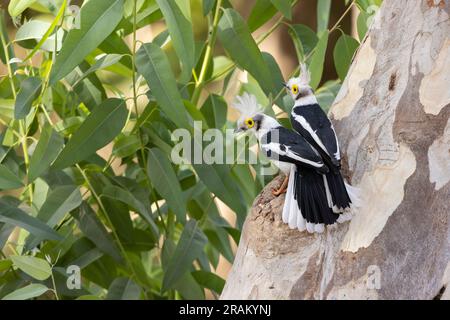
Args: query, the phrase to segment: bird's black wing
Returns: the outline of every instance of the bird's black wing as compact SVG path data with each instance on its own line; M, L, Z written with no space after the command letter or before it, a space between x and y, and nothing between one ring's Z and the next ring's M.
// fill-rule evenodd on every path
M278 127L271 130L261 138L261 148L265 153L268 158L278 161L291 163L315 169L320 172L327 172L328 170L318 152L300 135L283 127Z
M319 150L322 155L328 156L334 166L339 167L340 165L340 153L338 141L333 125L325 113L317 103L312 105L294 107L291 113L291 120L294 130L304 136L306 140Z

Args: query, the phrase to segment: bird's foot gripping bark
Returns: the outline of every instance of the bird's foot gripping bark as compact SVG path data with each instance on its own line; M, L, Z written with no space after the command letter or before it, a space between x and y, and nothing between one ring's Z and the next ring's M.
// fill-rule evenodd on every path
M286 176L278 190L274 188L273 190L272 188L272 194L277 197L282 194L287 192L287 186L289 181L289 177L287 174Z

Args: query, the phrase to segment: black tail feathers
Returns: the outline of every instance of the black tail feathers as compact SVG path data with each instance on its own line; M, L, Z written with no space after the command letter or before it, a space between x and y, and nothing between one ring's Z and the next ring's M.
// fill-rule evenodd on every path
M323 175L318 173L314 170L302 169L301 167L297 167L297 172L295 178L295 196L303 217L308 223L329 225L335 223L339 217L339 214L334 213L328 205L327 195L324 183Z
M337 213L343 212L350 209L351 204L351 200L346 188L344 180L340 172L331 172L331 171L325 175L328 187L329 192L328 197L331 198L332 210Z

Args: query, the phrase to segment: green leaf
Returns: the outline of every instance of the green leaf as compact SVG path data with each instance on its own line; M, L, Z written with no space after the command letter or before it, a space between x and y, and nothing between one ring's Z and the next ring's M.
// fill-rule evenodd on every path
M225 284L225 280L213 273L201 270L196 271L192 272L192 275L197 282L198 283L203 287L214 291L220 294L222 291Z
M30 77L21 82L21 87L16 99L15 107L15 111L14 115L15 119L23 119L27 116L31 109L33 101L39 96L41 88L42 82L40 78L36 77Z
M263 57L244 20L234 9L226 9L218 25L218 36L222 44L227 52L240 67L246 70L255 78L266 93L276 93L276 91L269 69L265 63Z
M205 164L192 164L199 177L209 190L213 193L228 206L233 210L234 210L240 219L245 215L247 209L246 208L243 201L242 195L234 180L232 179L230 166L226 165L214 164L209 165Z
M65 186L60 186L51 191L37 214L37 218L41 221L46 223L51 228L55 227L64 217L68 213L79 206L82 201L81 195L78 187L70 185ZM26 242L26 248L31 249L37 246L43 239L32 235L30 235Z
M151 90L152 95L155 97L159 105L171 121L172 121L179 127L186 128L190 127L187 114L184 108L181 96L177 87L175 78L173 74L168 60L164 52L156 45L152 43L145 44L138 50L136 58L138 71L146 80Z
M14 266L18 268L25 273L34 278L42 281L47 279L51 276L52 272L51 267L47 261L42 259L31 256L10 256Z
M331 0L318 0L317 9L317 33L320 37L321 36L323 32L327 30L329 21L331 4Z
M289 29L289 33L295 45L299 61L301 62L305 62L305 59L312 51L315 48L318 41L318 38L316 34L312 29L305 25L299 24L295 25L291 25Z
M340 80L334 80L332 81L328 81L315 92L316 97L321 108L326 112L328 112L328 111L335 99L340 89L341 85L339 81Z
M275 59L271 54L267 52L263 52L263 58L270 71L271 77L275 87L275 90L277 93L284 90L284 84L283 86L284 80L283 75L280 68L277 63ZM281 95L277 102L279 104L281 101L282 97ZM276 97L271 97L274 98Z
M79 228L84 235L90 240L103 252L109 255L117 261L122 262L122 258L120 252L115 243L114 240L107 230L104 225L99 219L95 213L92 209L87 203L83 202L79 209L72 212L71 215L77 220Z
M13 17L15 17L19 15L28 8L36 2L38 0L11 0L8 6L8 10L9 14Z
M23 187L23 184L20 178L7 167L5 165L1 164L0 165L0 190L6 190L17 189Z
M132 280L128 278L116 278L112 283L108 290L108 293L106 299L109 300L139 300L140 295L141 291L140 287Z
M78 187L69 185L67 186L62 186L58 187L50 192L46 200L39 211L37 218L47 223L48 226L53 227L55 226L64 218L65 214L76 208L81 204L82 200L80 191Z
M29 49L33 49L39 41L43 39L47 31L51 25L50 23L38 20L31 20L22 25L17 32L15 38L15 42L17 42L23 47ZM60 28L57 32L57 36L54 34L43 41L41 48L47 51L53 52L55 48L55 40L56 42L56 50L58 51L61 49L63 36L64 36L64 30Z
M152 184L152 185L156 190L167 202L172 211L174 212L179 222L184 223L186 219L186 203L177 177L166 155L158 148L153 148L149 150L147 171Z
M12 261L10 260L1 260L0 263L0 272L2 272L8 269L12 266Z
M336 70L339 77L343 82L346 76L352 60L353 56L355 52L359 46L359 42L352 37L343 33L336 43L333 53L334 61Z
M176 1L156 0L164 16L168 30L176 52L182 63L183 71L190 76L191 75L191 71L195 64L195 52L194 37L191 23L185 16Z
M113 155L114 155L120 158L124 158L133 155L136 151L140 149L140 140L138 136L136 135L120 135L117 139L114 144L113 151Z
M63 78L68 74L79 64L83 61L85 57L101 44L114 30L122 18L123 10L123 0L97 0L87 2L81 9L79 14L81 20L79 29L75 28L70 31L66 37L63 44L62 49L56 58L56 62L52 69L49 83L51 85Z
M248 25L251 32L253 32L263 25L268 21L277 13L277 9L272 4L271 0L257 0L252 10L248 19Z
M18 208L12 205L3 199L0 199L0 222L2 222L17 226L27 230L33 235L41 237L45 239L56 240L60 240L61 236L48 226L44 223L37 219L27 214Z
M291 2L290 0L271 0L272 3L278 11L279 10L288 20L292 19L292 15Z
M216 0L204 0L202 1L203 15L205 16L209 14L212 10L213 9L216 2Z
M106 93L101 82L95 73L91 73L80 80L81 77L89 70L90 66L85 60L80 65L73 70L65 79L70 85L79 98L86 106L89 110L93 110L97 106L102 103L102 101L106 99Z
M223 128L226 122L227 114L227 105L224 99L220 96L215 94L211 94L205 101L203 105L200 110L204 116L209 128Z
M47 287L41 284L31 284L19 289L18 289L2 298L2 300L25 300L41 296L43 294L49 290Z
M105 196L125 203L138 212L149 224L151 227L155 242L158 238L159 233L158 228L153 220L151 212L146 208L144 204L140 201L129 191L116 186L110 185L111 186L106 186L103 190L102 196ZM163 183L161 181L157 183Z
M28 174L28 181L31 182L33 181L42 174L50 167L51 163L55 160L62 148L64 144L64 138L54 131L50 125L46 125L43 129L40 136L38 143L32 155L30 160L30 164Z
M325 56L327 48L329 35L328 31L325 31L319 40L315 51L312 57L311 63L309 67L311 74L311 79L310 86L315 90L319 85L321 81L322 76L324 67Z
M81 161L92 155L99 149L103 147L113 140L121 131L125 124L128 114L124 99L106 99L102 104L96 107L74 134L59 155L53 164L53 168L58 169L62 169Z
M9 121L13 118L14 112L14 106L15 102L14 99L0 99L0 118L4 120L5 122L9 123Z
M198 226L198 222L194 220L189 220L186 224L181 235L176 248L172 257L167 265L163 280L162 291L165 291L173 287L173 286L190 268L194 260L199 257L203 250L203 249L207 242L207 238L199 228Z
M34 46L32 50L27 56L24 60L25 61L26 61L33 57L40 48L44 46L45 43L49 38L59 23L59 22L64 15L67 4L67 0L63 0L58 12L57 13L55 18L41 38L38 43ZM60 33L59 29L56 34ZM58 49L58 44L56 46Z
M79 79L77 82L77 84L91 74L99 70L108 68L109 67L117 63L125 56L121 54L105 54L96 60L95 64L90 67Z
M357 26L358 36L361 42L364 38L368 30L368 27L367 22L370 16L366 12L362 11L361 11L357 18Z

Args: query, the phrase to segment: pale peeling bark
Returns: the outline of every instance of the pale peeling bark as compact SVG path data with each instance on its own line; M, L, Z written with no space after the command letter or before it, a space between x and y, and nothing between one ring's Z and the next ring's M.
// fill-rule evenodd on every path
M280 220L284 196L274 198L269 191L280 182L281 176L272 182L258 197L246 221L235 261L222 295L222 299L432 299L438 295L442 298L450 298L448 286L450 281L450 122L450 38L450 1L428 0L385 0L369 33L356 56L348 76L330 113L342 146L344 172L348 180L362 190L365 202L352 221L320 235L314 235L290 229Z

